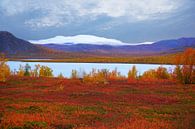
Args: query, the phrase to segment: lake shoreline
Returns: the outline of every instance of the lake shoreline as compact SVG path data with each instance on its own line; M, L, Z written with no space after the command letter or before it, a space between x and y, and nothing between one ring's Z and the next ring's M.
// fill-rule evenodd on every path
M83 61L71 60L67 59L63 60L58 59L60 60L56 59L46 59L42 60L44 59L39 60L39 59L34 60L28 59L10 59L7 61L13 61L28 62L37 62L52 63L100 63L115 64L149 64L154 65L152 64L157 65L177 65L173 63L167 63L151 62L138 62L140 61L136 62L134 62L128 61L130 62L126 61L99 61L101 60L97 61Z

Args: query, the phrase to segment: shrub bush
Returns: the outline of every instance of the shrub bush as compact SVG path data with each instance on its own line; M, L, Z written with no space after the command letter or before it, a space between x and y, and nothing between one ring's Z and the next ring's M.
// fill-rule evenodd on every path
M11 74L9 66L6 64L7 60L3 54L1 54L0 57L0 81L5 82L10 75Z
M141 77L141 78L146 79L169 79L170 78L170 74L168 73L167 69L161 66L156 69L157 70L151 69L149 70L144 72L142 76Z
M17 76L24 76L25 70L23 66L21 65L20 64L19 69L17 73Z
M156 71L154 69L150 69L150 70L144 72L142 76L141 77L141 78L146 79L156 79Z
M30 76L31 68L29 64L26 64L25 67L24 76Z
M98 83L96 84L101 83L105 83L103 84L108 83L109 73L110 72L106 69L99 70L93 69L89 74L85 74L83 77L83 82L88 83Z
M78 78L78 74L77 70L72 70L71 77L69 78L74 79L78 79L79 77Z
M130 71L129 69L128 76L128 80L131 79L129 80L133 79L137 79L137 70L135 64Z
M176 61L177 65L174 71L174 72L176 79L177 79L181 82L185 84L195 83L195 49L191 48L187 48L189 49L186 49L183 53L176 57ZM179 66L180 65L182 66Z
M156 73L156 77L159 79L168 79L170 76L166 68L165 68L161 66L157 68Z
M42 77L53 77L53 70L47 66L41 66L39 72L39 76Z

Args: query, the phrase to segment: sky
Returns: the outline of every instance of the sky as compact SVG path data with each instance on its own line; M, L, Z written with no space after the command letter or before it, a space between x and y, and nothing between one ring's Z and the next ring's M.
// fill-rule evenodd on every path
M126 43L151 42L166 39L174 39L184 37L195 37L195 0L0 0L0 31L8 31L21 38L28 40L36 40L45 39L61 35L65 36L86 35L93 35L108 38L119 40Z

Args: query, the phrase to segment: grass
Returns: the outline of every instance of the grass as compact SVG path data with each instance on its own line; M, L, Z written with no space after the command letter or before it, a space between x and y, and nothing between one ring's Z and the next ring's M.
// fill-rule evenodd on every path
M164 82L160 81L158 82L142 83L144 82L131 83L126 81L120 82L115 81L108 84L86 84L79 80L64 79L48 78L18 77L11 77L0 89L0 128L7 129L16 129L37 128L41 129L54 128L119 128L136 128L159 129L161 128L165 129L174 128L172 129L194 128L195 112L194 108L195 104L195 86L194 84L186 86L181 85L174 82ZM56 90L60 86L64 86L60 91Z
M6 110L11 112L22 113L38 113L42 112L42 109L40 107L36 106L31 106L17 109L16 107L12 106L6 106Z

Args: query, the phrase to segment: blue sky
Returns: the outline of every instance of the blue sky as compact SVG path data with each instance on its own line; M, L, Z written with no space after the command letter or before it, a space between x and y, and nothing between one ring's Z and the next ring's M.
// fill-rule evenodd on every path
M149 41L156 41L164 39L171 39L183 37L195 37L195 0L0 0L0 30L9 31L21 38L28 40L35 40L49 38L59 35L70 36L82 34L83 35L93 35L120 40L124 42L135 43Z

